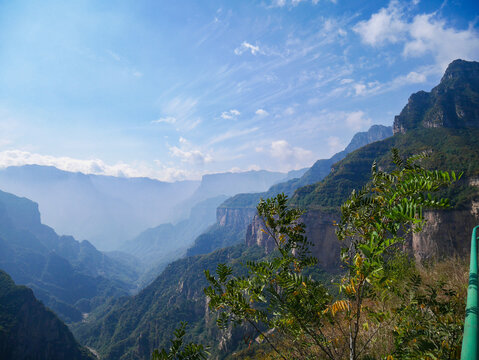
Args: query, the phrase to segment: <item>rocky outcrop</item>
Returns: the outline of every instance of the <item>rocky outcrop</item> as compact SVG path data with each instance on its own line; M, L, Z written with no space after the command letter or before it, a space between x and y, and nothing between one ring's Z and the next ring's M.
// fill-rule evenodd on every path
M412 252L417 261L421 261L455 254L462 256L469 253L471 232L474 227L479 224L479 202L472 202L470 209L433 211L428 211L424 213L426 224L421 232L413 234L406 244L405 248ZM339 214L326 213L319 211L308 211L302 219L306 226L306 236L314 245L311 250L313 255L318 258L320 265L327 270L337 269L339 262L340 245L335 233L334 221L339 221ZM249 246L257 245L270 252L276 247L272 238L262 231L264 225L257 215L248 227L245 243Z
M306 235L309 241L313 243L311 250L312 254L318 259L322 268L330 270L337 269L339 264L340 244L336 236L334 222L339 220L340 217L338 213L329 213L313 210L307 212L302 216L302 220L306 226ZM248 246L258 245L266 250L266 252L271 252L275 247L274 240L262 231L264 225L261 219L256 215L252 222L248 227L245 241Z
M411 246L414 255L417 260L426 260L432 258L453 255L451 254L465 255L469 253L470 249L470 242L472 229L479 224L479 202L472 202L470 209L460 210L438 211L431 211L425 212L424 216L427 221L422 231L412 235Z
M421 91L414 94L409 98L408 103L403 109L399 115L395 117L393 129L394 134L399 133L404 133L408 130L421 127L428 128L444 127L447 128L479 128L479 62L459 60L455 60L448 67L439 85L435 87L429 92Z
M256 214L256 208L231 208L217 207L217 225L224 227L233 227L239 230L245 229L251 222Z
M202 234L196 238L194 244L187 251L187 256L206 254L218 249L237 244L244 241L244 235L247 227L253 219L256 213L256 208L233 208L219 206L216 211L216 223L210 227Z

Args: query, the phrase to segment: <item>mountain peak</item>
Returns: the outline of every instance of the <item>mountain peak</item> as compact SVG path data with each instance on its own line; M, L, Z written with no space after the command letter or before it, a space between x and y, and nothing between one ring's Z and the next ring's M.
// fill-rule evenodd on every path
M444 74L439 85L433 88L430 92L420 91L414 94L409 98L408 103L403 109L399 115L395 117L393 129L394 133L404 133L411 129L422 127L429 128L441 127L448 128L479 128L479 62L461 60L459 59L454 61L449 65Z

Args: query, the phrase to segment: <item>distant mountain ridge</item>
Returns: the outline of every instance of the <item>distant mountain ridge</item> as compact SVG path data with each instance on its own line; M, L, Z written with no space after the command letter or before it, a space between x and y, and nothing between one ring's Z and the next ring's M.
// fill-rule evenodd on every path
M188 218L175 224L167 223L144 231L135 238L124 243L119 250L132 255L141 260L142 263L146 269L146 273L140 278L140 285L148 284L158 276L166 265L179 258L185 254L187 249L193 242L196 237L215 221L214 213L217 206L228 197L221 195L200 202L193 207Z
M195 239L194 245L189 248L187 252L187 256L202 254L206 254L216 249L236 244L244 240L248 225L253 219L256 213L256 206L261 198L265 198L272 197L283 192L289 196L298 188L302 186L320 181L329 174L332 165L343 158L349 153L367 144L387 138L392 136L392 126L374 125L366 132L360 132L354 135L348 146L342 151L334 155L329 159L324 159L316 161L312 167L303 173L301 177L293 179L273 185L265 192L260 193L238 194L228 199L219 206L217 210L217 222L206 231Z
M0 268L8 272L17 283L27 285L33 289L37 297L56 312L66 321L77 321L81 320L83 312L88 312L111 297L126 295L135 289L133 284L138 276L135 270L127 267L123 264L106 256L97 250L88 241L78 242L70 236L58 236L53 229L41 223L37 204L26 198L20 198L14 195L0 191Z
M101 250L116 250L120 244L133 238L146 229L170 222L174 223L188 218L190 210L198 202L221 195L231 196L240 192L252 192L264 190L276 182L288 178L288 174L268 171L251 171L235 173L206 174L201 181L181 181L170 183L147 178L127 178L67 172L50 166L26 165L15 167L10 167L0 170L0 189L33 200L39 204L43 220L52 226L60 233L72 235L79 239L87 239Z
M242 193L252 194L261 191L265 191L275 184L286 181L298 176L301 176L309 169L305 168L304 169L288 171L288 173L274 172L263 170L254 170L243 172L230 172L204 175L199 186L190 198L176 207L183 207L188 210L195 204L207 199L221 195L232 196Z
M4 360L25 360L29 359L46 360L93 360L97 358L77 343L67 326L60 321L55 314L46 308L42 303L35 299L32 290L15 284L8 274L0 269L0 358Z
M250 194L238 194L227 200L220 206L226 208L248 207L255 208L260 198L267 198L283 192L290 196L297 188L320 181L330 173L332 165L345 157L349 153L367 144L385 139L393 135L392 126L376 125L372 125L368 131L356 133L351 140L347 147L342 151L335 154L330 159L325 159L317 160L301 177L277 184L270 187L267 192Z
M170 218L170 208L190 196L198 188L199 182L187 181L172 183L162 182L147 178L124 178L67 172L53 167L34 165L26 165L18 167L10 167L0 170L0 189L33 200L39 204L43 221L51 225L60 233L72 235L79 239L87 239L102 250L113 250L122 241L132 238L145 229L163 222Z

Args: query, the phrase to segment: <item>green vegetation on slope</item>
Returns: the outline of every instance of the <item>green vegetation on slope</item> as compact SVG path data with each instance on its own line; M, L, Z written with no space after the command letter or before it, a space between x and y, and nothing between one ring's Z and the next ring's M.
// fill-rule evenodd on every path
M23 286L17 286L6 272L0 270L0 358L5 360L30 359L47 360L60 359L83 360L91 360L96 358L77 343L66 325L61 322L53 312L49 310L34 297L32 290Z
M255 260L264 256L263 251L256 247L248 248L242 244L225 249L219 250L211 254L180 259L168 265L161 275L151 284L134 297L120 299L99 311L92 313L85 323L76 324L73 329L75 335L81 342L97 350L104 360L149 359L152 349L167 347L171 335L176 327L183 321L188 322L188 332L184 340L188 341L192 339L210 345L212 341L216 342L216 351L219 336L214 324L214 318L210 319L206 309L206 300L202 289L208 284L203 274L206 268L213 272L219 263L227 262L240 272L241 264L250 260ZM238 343L242 342L242 333L230 341Z
M392 128L381 125L373 125L368 131L355 134L348 146L342 151L337 153L328 159L322 159L315 162L312 167L305 172L300 178L297 178L271 186L267 192L246 194L238 194L225 201L220 207L229 208L255 208L261 198L265 199L276 196L278 194L283 193L287 195L292 195L295 190L301 187L318 182L325 178L330 172L333 164L343 159L346 155L355 150L370 143L382 140L392 136Z
M25 198L20 198L14 195L0 191L0 268L8 272L17 283L29 286L38 298L55 311L65 322L81 321L83 312L88 312L112 296L116 297L127 294L134 288L131 284L136 278L136 272L126 268L119 262L109 258L94 248L88 241L78 242L68 236L59 236L50 228L41 223L37 204Z
M441 128L427 129L421 128L408 131L406 134L399 134L385 140L368 145L350 154L342 161L333 165L333 171L321 182L298 189L292 198L290 204L301 208L337 211L339 207L348 197L352 190L363 187L369 178L369 171L374 160L380 167L387 168L391 166L390 157L390 149L394 147L407 156L423 151L433 151L426 164L427 168L432 169L446 168L458 172L463 171L465 180L479 176L479 129L455 129ZM454 206L463 206L469 203L471 199L478 196L477 190L462 182L447 191Z

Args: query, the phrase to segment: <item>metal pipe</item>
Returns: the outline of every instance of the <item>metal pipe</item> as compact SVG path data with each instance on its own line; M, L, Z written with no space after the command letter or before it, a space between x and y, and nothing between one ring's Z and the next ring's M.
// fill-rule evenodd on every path
M461 355L461 360L479 360L478 344L479 342L478 335L478 286L478 275L477 252L477 236L476 231L479 227L479 226L475 226L472 233L471 244L470 265L469 282L467 296L466 313Z

